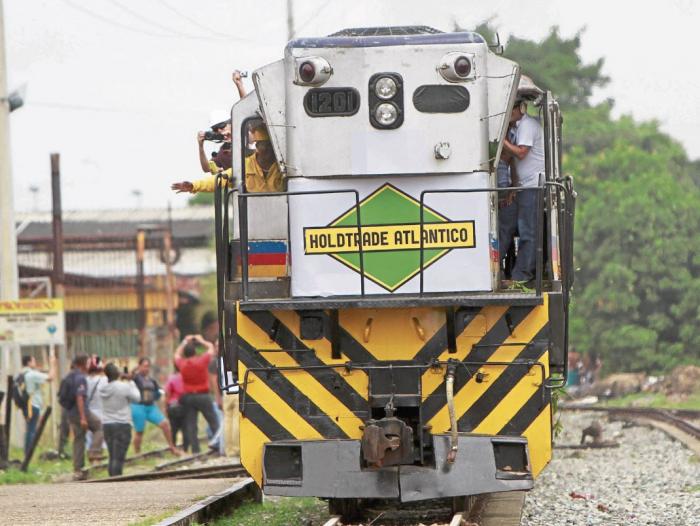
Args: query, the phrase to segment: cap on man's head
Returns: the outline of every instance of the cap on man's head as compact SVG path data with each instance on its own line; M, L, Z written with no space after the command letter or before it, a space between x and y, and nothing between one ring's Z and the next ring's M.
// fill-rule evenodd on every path
M210 114L209 124L211 129L215 130L223 127L230 122L230 113L224 110L214 110Z
M253 129L253 137L254 141L270 141L270 137L266 126L260 125Z

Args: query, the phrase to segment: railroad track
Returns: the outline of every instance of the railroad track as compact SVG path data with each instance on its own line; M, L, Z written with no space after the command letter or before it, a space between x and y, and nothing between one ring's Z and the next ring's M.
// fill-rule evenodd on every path
M430 524L436 526L520 526L525 496L523 491L494 493L451 499L440 499L399 505L390 501L371 501L356 508L354 514L357 517L352 520L345 520L341 514L331 516L323 526L360 526L370 524L378 526L404 526L420 524Z
M609 407L593 405L583 405L561 404L559 409L570 411L586 411L603 412L616 418L645 419L666 423L694 438L700 441L700 428L688 420L700 420L700 411L663 409L639 407Z
M174 515L159 522L156 526L191 526L192 524L207 523L229 513L246 501L262 502L262 494L252 478L247 478L237 482L227 490L206 498Z
M166 479L176 480L181 479L224 478L233 478L246 476L246 471L239 463L234 464L216 465L185 469L180 469L153 471L128 475L89 480L85 483L119 482L142 481Z
M170 453L169 447L166 447L149 451L133 455L126 458L124 464L127 465L135 463L139 461L156 457L161 457ZM104 461L103 463L90 465L85 469L90 473L104 469L108 469L109 463ZM201 442L204 442L208 440L207 436L202 436L197 439Z

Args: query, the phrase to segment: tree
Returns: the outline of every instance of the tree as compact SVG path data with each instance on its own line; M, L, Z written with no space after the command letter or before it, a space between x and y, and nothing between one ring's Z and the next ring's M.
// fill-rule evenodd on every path
M575 247L576 282L573 298L570 334L572 342L580 352L595 352L603 358L605 370L663 371L681 363L700 363L700 189L700 161L691 162L679 142L659 130L656 121L637 123L628 115L615 120L611 116L612 101L592 106L589 99L595 88L604 86L610 80L602 74L603 59L584 65L579 53L581 30L573 38L563 38L555 26L544 40L537 42L512 36L508 39L504 55L519 63L523 72L542 88L552 91L564 109L564 170L574 176L578 196L576 216ZM492 43L494 30L487 21L476 30Z
M504 47L504 56L513 60L521 65L523 73L531 77L536 84L555 93L562 108L584 108L590 106L589 98L595 88L603 87L611 80L602 73L604 62L602 58L591 64L584 64L579 54L582 30L578 31L573 37L567 39L560 36L558 27L554 26L547 37L540 42L536 42L514 36L510 36ZM496 40L496 31L490 20L478 25L474 31L480 34L490 43ZM456 25L455 30L464 30Z
M211 206L213 211L214 201L214 192L201 192L196 194L188 199L188 206L195 206L206 205Z

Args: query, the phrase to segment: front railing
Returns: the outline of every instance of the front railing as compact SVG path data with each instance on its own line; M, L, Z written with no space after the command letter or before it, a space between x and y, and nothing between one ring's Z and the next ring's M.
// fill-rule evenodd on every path
M225 370L237 370L229 367L236 361L234 357L227 357L223 350L234 346L235 330L225 323L224 312L227 306L224 297L232 253L228 249L231 240L229 231L230 219L229 212L233 198L237 195L241 267L241 299L246 302L255 300L250 294L248 234L248 199L264 197L347 194L353 195L357 221L359 266L359 298L366 298L365 275L360 199L359 192L353 189L259 193L241 193L236 189L231 190L225 184L225 178L217 175L215 195L215 217L217 268L217 300L220 317L220 354L223 358ZM424 271L425 267L425 197L432 194L523 192L537 192L536 233L535 296L541 296L543 287L544 265L544 232L543 225L545 205L551 221L558 220L559 252L563 300L568 312L569 289L573 281L573 226L575 198L571 177L556 181L547 181L536 187L481 188L475 189L424 189L420 195L420 262L419 275L420 285L418 298L425 297ZM221 387L225 389L228 384L220 374ZM407 296L400 293L391 296Z

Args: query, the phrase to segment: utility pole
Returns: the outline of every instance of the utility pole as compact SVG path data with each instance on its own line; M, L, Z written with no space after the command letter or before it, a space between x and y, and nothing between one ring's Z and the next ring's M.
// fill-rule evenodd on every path
M51 293L47 296L64 299L65 295L64 252L64 241L62 217L61 179L60 168L60 153L50 153L52 204L52 254L53 258L52 273L52 282ZM69 371L67 352L67 346L64 341L64 345L51 346L49 350L49 357L57 357L59 378L63 378ZM57 412L52 421L53 434L56 447L60 447L56 439L60 434L60 419ZM56 379L51 386L50 393L53 407L57 407L58 379Z
M17 300L19 296L16 237L10 151L10 129L9 122L10 106L8 98L4 23L3 0L0 0L0 300ZM19 368L19 346L13 343L0 346L1 353L0 360L0 390L4 389L4 383L7 376L15 373ZM13 436L15 443L18 436ZM10 397L10 392L5 394Z
M293 0L287 0L286 4L287 8L287 32L288 36L287 39L289 41L293 39L294 35L294 17L293 4Z
M18 285L15 225L10 150L9 119L10 111L7 87L7 68L5 54L5 42L3 4L3 0L0 0L0 226L0 277L0 299L9 300L17 299L19 294Z

